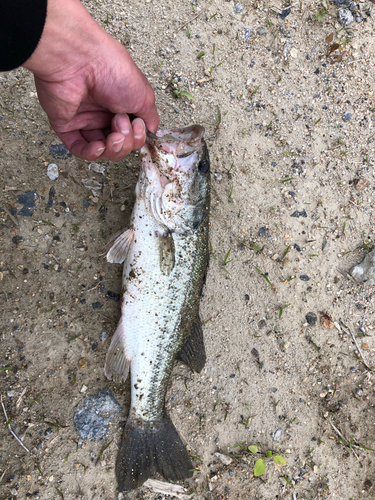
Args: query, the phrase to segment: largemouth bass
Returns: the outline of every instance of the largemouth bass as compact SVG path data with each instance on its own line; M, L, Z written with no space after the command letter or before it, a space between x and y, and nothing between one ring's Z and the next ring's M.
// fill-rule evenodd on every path
M210 179L208 151L203 138L204 127L195 125L184 129L168 131L158 131L157 135L149 134L145 145L141 150L141 168L136 190L136 200L128 229L117 236L107 255L107 261L117 263L124 262L121 317L106 357L105 375L116 382L125 382L130 370L131 386L131 405L123 439L116 462L116 474L120 489L135 489L156 472L171 480L179 480L192 476L193 467L188 454L174 426L165 411L165 399L168 383L175 360L179 357L194 370L200 372L206 359L199 313L199 303L208 262L208 225L210 194Z

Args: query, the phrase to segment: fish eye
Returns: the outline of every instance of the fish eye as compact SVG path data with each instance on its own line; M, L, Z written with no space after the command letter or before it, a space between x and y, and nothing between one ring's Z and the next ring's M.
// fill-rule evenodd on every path
M203 159L205 160L201 160L198 166L199 172L204 174L208 172L209 171L210 163L208 159Z

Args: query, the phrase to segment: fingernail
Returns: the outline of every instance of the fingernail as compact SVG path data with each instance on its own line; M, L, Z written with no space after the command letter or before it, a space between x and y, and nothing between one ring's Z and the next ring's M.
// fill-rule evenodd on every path
M144 122L142 119L137 119L133 121L133 131L134 129L135 122L143 124L142 125L143 129L142 133L138 134L134 133L134 139L137 140L144 138L144 136L146 132L146 130Z
M123 138L118 141L113 142L113 149L116 153L120 151L122 149L123 141L124 143L124 138Z
M130 133L130 124L129 119L126 114L125 116L121 115L120 115L116 117L116 124L118 128L122 134L127 135Z
M95 153L95 156L100 156L106 148L105 147L101 147L103 148L99 148Z

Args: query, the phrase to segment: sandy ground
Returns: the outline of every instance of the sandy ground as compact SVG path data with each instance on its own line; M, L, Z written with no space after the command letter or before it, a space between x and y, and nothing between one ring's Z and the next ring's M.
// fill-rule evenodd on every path
M373 4L360 1L361 20L343 29L337 20L337 6L300 1L284 19L277 15L290 6L268 1L242 2L242 10L232 2L167 0L134 2L87 0L85 4L99 23L125 45L154 86L162 127L178 127L197 123L205 125L212 165L211 262L201 307L208 361L201 375L193 374L181 363L174 368L167 400L168 410L190 453L196 457L194 478L183 483L187 493L197 499L375 499L374 436L375 419L373 373L364 366L350 334L354 335L370 368L375 365L373 290L356 284L345 274L367 254L374 239L374 37ZM33 455L28 454L9 432L1 413L0 436L0 499L117 499L114 463L129 401L129 390L105 379L102 368L110 340L101 341L103 327L112 336L121 311L116 296L121 291L121 266L107 264L99 254L109 236L127 225L132 206L138 167L137 153L120 163L100 162L105 175L89 170L89 163L70 157L54 158L49 146L59 144L38 103L31 75L23 69L0 75L0 224L0 297L1 301L0 390L11 425ZM86 395L110 387L124 412L114 419L104 440L80 442L73 421L74 406ZM276 464L272 457L265 458L266 472L259 478L254 476L254 464L270 450L286 458L286 465ZM26 216L18 197L29 190L38 194L32 216ZM166 498L145 487L118 498L139 499ZM96 198L80 181L91 177L104 185ZM61 175L53 182L45 174L48 164L57 163ZM214 453L220 452L234 459L230 465L224 465ZM194 101L172 93L179 88L194 95ZM317 314L316 326L307 324L306 313ZM259 447L256 455L246 450L250 444ZM347 111L353 116L348 122L342 119ZM324 41L333 32L333 42Z

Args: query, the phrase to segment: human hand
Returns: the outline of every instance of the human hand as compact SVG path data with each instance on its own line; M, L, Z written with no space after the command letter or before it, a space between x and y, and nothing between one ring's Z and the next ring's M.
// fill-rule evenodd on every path
M36 86L40 102L49 119L51 126L68 149L76 156L85 160L104 159L119 161L133 150L141 148L145 141L146 129L155 133L159 123L159 117L155 105L154 93L146 78L133 61L126 49L97 24L78 0L49 0L46 23L41 39L34 53L23 65L34 73ZM137 117L131 123L129 113Z

